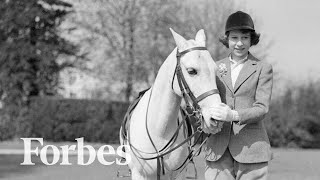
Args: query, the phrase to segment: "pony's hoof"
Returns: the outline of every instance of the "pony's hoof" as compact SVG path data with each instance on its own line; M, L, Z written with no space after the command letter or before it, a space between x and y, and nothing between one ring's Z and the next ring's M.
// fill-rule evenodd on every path
M127 170L118 170L117 173L117 178L120 178L131 177L131 170L129 169Z

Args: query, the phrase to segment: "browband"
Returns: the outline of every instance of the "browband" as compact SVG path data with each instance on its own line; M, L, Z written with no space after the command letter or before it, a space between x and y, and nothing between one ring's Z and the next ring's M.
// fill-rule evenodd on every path
M207 48L205 47L192 47L194 48L190 48L185 50L181 52L177 51L177 55L175 56L180 57L185 54L192 51L197 50L207 50Z

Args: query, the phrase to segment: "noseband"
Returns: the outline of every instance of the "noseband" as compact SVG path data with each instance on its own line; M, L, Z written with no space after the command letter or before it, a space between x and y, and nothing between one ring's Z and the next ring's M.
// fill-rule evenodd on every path
M218 89L213 89L209 91L203 93L196 98L190 89L188 85L182 72L180 61L181 57L189 52L196 50L207 50L207 48L205 47L195 47L179 52L177 48L176 58L177 56L177 64L175 69L175 73L172 80L172 90L173 88L173 83L175 75L176 74L177 75L177 79L179 86L181 92L186 104L186 112L188 116L196 116L197 119L201 121L202 117L200 110L201 109L198 103L205 98L214 94L219 94L219 93Z

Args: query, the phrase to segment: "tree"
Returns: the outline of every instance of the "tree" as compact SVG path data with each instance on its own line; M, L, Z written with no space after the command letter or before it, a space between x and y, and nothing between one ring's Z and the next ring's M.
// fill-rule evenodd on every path
M114 88L116 84L120 85L119 95L124 95L124 98L117 98L129 101L133 94L136 93L135 89L136 84L145 84L150 85L150 75L152 71L154 75L159 66L158 57L161 56L161 64L169 51L160 54L155 47L160 41L163 48L167 50L169 48L167 39L170 35L169 24L174 24L176 18L173 15L176 11L178 3L171 1L151 1L141 0L119 1L100 0L93 2L76 2L80 8L85 4L95 4L95 9L80 10L81 12L77 15L81 17L73 19L79 26L92 33L92 37L96 39L99 44L99 48L103 47L105 55L102 62L98 60L96 66L92 69L94 74L103 81L108 82L107 92ZM97 53L96 49L91 53ZM114 84L113 88L110 84Z
M0 34L1 38L0 45L0 83L1 99L7 105L22 105L28 101L30 96L49 95L55 95L59 86L59 72L65 68L75 66L75 59L71 60L66 58L58 62L58 58L62 55L73 56L77 55L77 46L69 42L60 36L59 26L66 16L71 10L72 5L59 0L31 0L27 1L21 0L2 0L0 7Z
M211 1L203 0L199 1L191 0L187 1L153 0L122 0L118 1L112 0L104 0L84 2L70 0L75 6L79 7L77 16L72 19L77 25L82 28L91 35L87 42L91 45L90 52L96 63L92 69L92 73L107 85L99 90L100 93L95 93L102 95L101 91L109 93L109 96L115 97L119 100L129 101L136 93L146 87L151 86L161 65L175 45L169 30L170 27L187 37L193 37L194 33L201 28L206 29L208 40L208 48L216 60L225 55L226 49L217 39L223 33L225 21L228 15L238 7L232 0L221 1L215 0ZM97 53L98 49L103 49L105 55L97 57L93 57Z
M23 129L30 123L23 118L27 115L31 97L35 96L50 95L56 95L59 88L60 80L59 72L68 67L74 67L81 61L82 56L77 54L78 50L77 46L64 39L61 35L60 25L68 14L72 12L71 5L59 0L1 0L0 5L0 97L0 101L4 106L0 113L0 139L13 137L18 129ZM76 58L65 58L72 56Z

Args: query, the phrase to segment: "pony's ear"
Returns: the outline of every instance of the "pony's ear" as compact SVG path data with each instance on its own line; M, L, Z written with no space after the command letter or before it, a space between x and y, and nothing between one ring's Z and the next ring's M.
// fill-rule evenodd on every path
M206 45L206 37L203 29L202 29L198 31L196 35L195 39L200 45L205 47Z
M172 29L170 27L170 30L173 36L177 46L180 51L184 49L185 48L187 44L187 40L183 37L177 33Z

